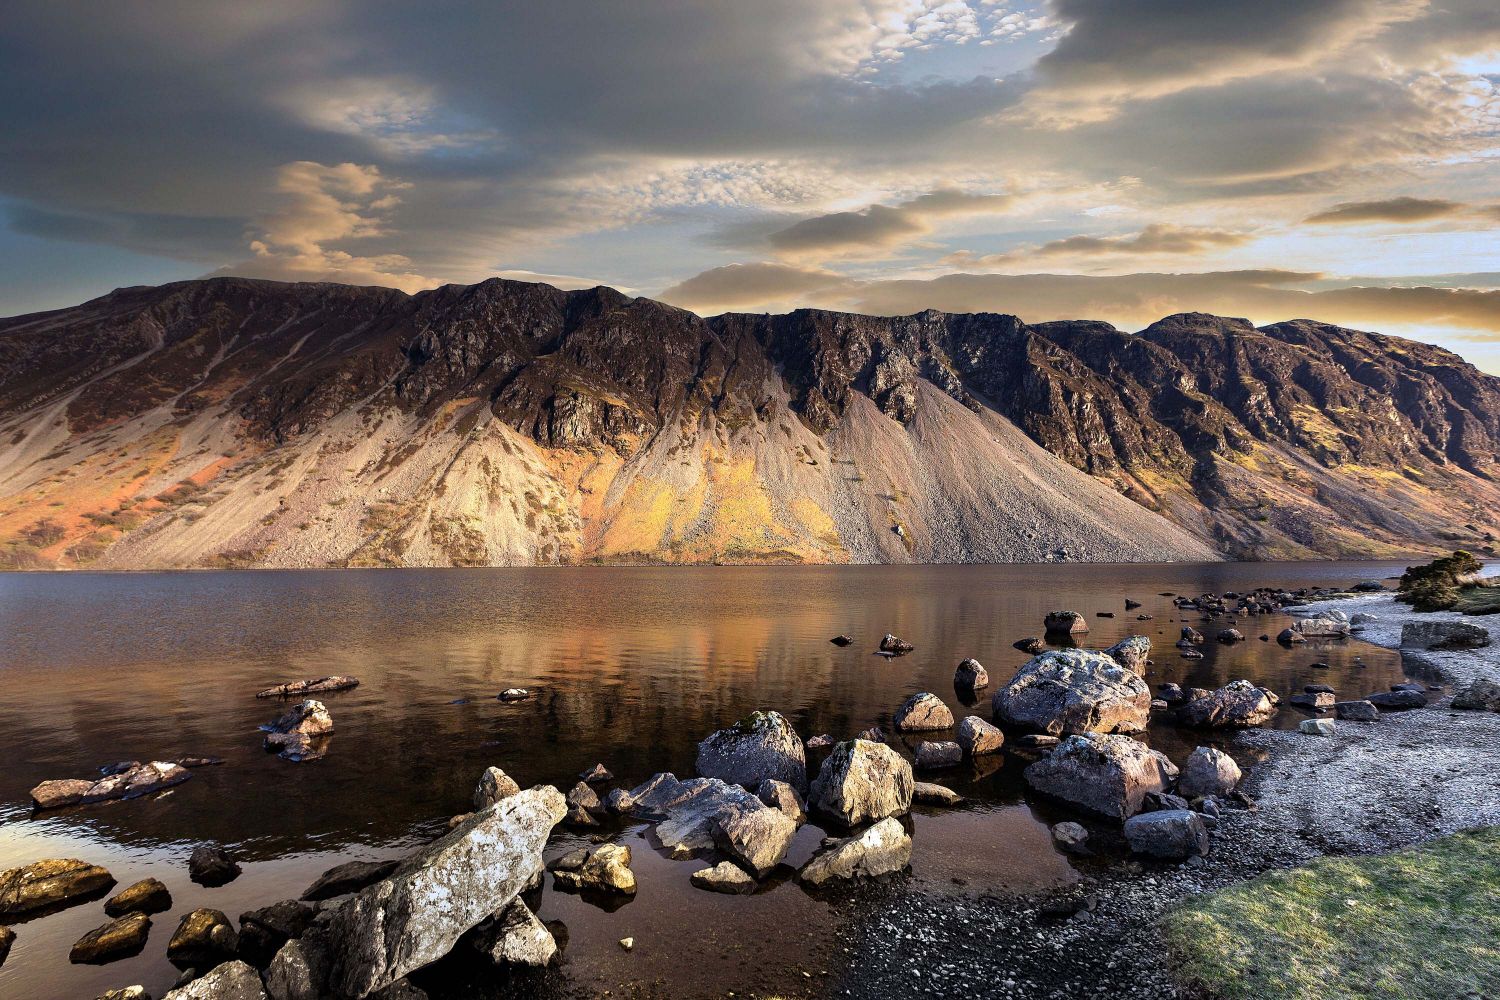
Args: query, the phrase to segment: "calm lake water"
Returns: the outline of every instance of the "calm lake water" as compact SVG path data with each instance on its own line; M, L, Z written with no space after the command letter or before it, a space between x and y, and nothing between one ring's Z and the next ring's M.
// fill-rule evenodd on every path
M88 997L138 982L159 998L177 977L164 952L181 915L202 905L237 914L298 894L323 870L342 861L400 856L427 841L466 805L482 768L497 764L523 784L573 785L579 772L602 761L627 788L660 770L691 776L698 739L760 707L781 710L803 735L845 736L888 720L907 694L929 689L962 713L951 679L960 659L978 657L998 687L1027 658L1010 643L1039 632L1046 611L1072 608L1088 616L1091 647L1140 631L1155 642L1153 684L1170 680L1209 688L1243 675L1285 694L1317 681L1359 697L1401 679L1397 655L1353 641L1289 649L1256 640L1290 623L1283 615L1240 620L1250 642L1228 647L1209 642L1202 661L1181 660L1171 646L1185 620L1161 592L1194 594L1268 586L1341 586L1402 571L1397 563L749 568L621 568L0 575L0 870L47 857L75 857L107 866L123 886L152 875L170 886L174 908L158 916L141 955L100 967L69 965L71 943L106 920L97 901L15 926L18 940L0 971L0 998ZM691 889L688 875L703 864L665 858L633 823L616 834L633 848L640 893L611 912L548 887L540 914L569 926L565 964L537 981L454 984L455 995L819 996L835 993L856 923L875 916L845 891L810 893L782 877L752 897L726 897ZM1062 814L1024 798L1020 758L1005 756L939 777L970 799L957 811L917 810L912 869L889 892L1034 893L1076 879L1075 863L1052 850L1046 826ZM28 790L42 779L91 776L110 761L219 756L226 762L157 797L31 816ZM322 696L337 724L326 759L294 765L262 751L259 727L279 710L253 693L278 682L333 673L357 674L359 689ZM206 890L187 881L187 856L204 841L226 845L246 868L230 885ZM1156 727L1146 739L1178 759L1206 736ZM893 661L870 654L886 630L916 643L916 653ZM824 832L809 824L787 860L800 865ZM511 685L535 690L535 700L508 706L494 696ZM550 857L587 841L566 833L555 840ZM1138 623L1123 599L1138 599L1155 620ZM1285 707L1274 724L1292 727L1305 715ZM857 643L841 650L827 640L846 631ZM628 955L615 942L629 935L637 944ZM989 718L987 693L973 712Z

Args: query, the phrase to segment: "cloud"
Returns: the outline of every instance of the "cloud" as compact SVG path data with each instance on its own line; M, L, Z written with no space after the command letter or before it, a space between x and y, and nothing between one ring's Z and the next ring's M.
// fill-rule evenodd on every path
M1089 257L1170 254L1193 255L1243 245L1254 238L1251 233L1204 227L1187 227L1155 222L1134 234L1115 236L1076 235L1048 242L1039 246L1025 247L999 254L977 255L962 251L944 258L944 263L967 267L981 267L1005 265L1040 257Z
M732 264L708 270L664 290L658 297L663 301L707 315L719 312L755 307L755 311L777 311L800 299L847 291L858 286L857 282L833 271L774 262Z
M1455 216L1468 211L1469 205L1445 199L1432 199L1403 196L1383 200L1344 202L1307 217L1304 222L1311 224L1351 224L1371 222L1416 223Z
M826 254L877 253L931 232L936 219L1001 212L1016 202L1014 196L1002 194L971 194L952 188L940 188L894 206L875 204L859 211L831 213L806 219L769 234L767 241L773 249L783 254L798 255L813 252Z

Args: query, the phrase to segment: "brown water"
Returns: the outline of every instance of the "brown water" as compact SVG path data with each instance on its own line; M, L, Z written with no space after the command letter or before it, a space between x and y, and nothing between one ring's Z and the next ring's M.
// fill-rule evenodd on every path
M1273 564L746 568L620 568L107 574L0 574L0 870L47 857L77 857L109 867L121 886L154 875L172 889L173 910L158 916L143 954L101 967L69 965L71 943L106 920L97 902L17 925L17 942L0 972L0 998L93 997L109 988L141 983L159 998L177 976L163 955L180 915L202 905L237 914L299 893L324 869L348 859L399 856L433 837L467 802L481 769L496 763L521 782L571 786L580 771L601 761L628 787L662 769L690 776L698 739L757 708L780 709L802 733L845 736L888 719L908 693L929 689L960 710L951 681L958 660L977 656L998 686L1026 659L1010 643L1038 632L1046 611L1070 607L1089 617L1092 647L1141 631L1158 644L1151 679L1211 687L1243 675L1287 694L1315 680L1361 696L1400 679L1397 655L1352 641L1289 650L1255 639L1290 622L1282 615L1240 620L1250 642L1226 648L1209 642L1202 661L1182 661L1171 647L1184 620L1161 591L1191 594L1272 586L1341 585L1402 570L1397 564ZM538 980L454 985L462 995L554 993L692 996L823 995L836 980L858 921L875 917L846 892L810 893L782 878L750 898L694 891L687 878L702 863L666 859L633 823L617 833L634 850L640 893L611 912L549 888L540 915L569 925L565 965ZM1035 892L1076 879L1073 863L1051 849L1046 824L1061 814L1024 799L1019 757L941 776L970 800L958 811L917 810L909 888L996 894ZM31 816L27 791L44 778L87 777L112 760L220 756L226 762L159 796ZM252 693L277 682L332 673L359 675L359 689L324 696L337 725L326 759L294 765L263 752L257 728L278 710ZM200 842L224 843L246 867L231 885L207 890L186 880L186 857ZM1205 736L1154 728L1149 741L1178 758ZM916 643L915 654L890 661L870 653L885 630ZM809 825L787 860L800 864L824 834ZM494 695L510 685L534 689L536 700L507 706ZM1122 609L1128 596L1156 618L1142 623ZM549 855L584 842L571 834L559 836ZM1293 726L1305 715L1286 708L1275 724ZM858 640L843 650L827 640L844 631ZM628 955L615 942L629 935L637 944Z

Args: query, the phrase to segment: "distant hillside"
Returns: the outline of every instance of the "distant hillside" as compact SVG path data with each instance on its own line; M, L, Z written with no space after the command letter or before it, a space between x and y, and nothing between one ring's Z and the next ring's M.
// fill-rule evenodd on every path
M0 321L0 564L11 568L112 567L478 565L610 562L1124 561L1387 556L1463 545L1486 552L1499 522L1500 382L1439 348L1305 321L1263 327L1200 314L1172 316L1135 335L1093 321L1035 324L998 314L873 317L812 311L707 318L604 288L574 292L500 279L409 295L382 288L214 279L119 291L74 308Z

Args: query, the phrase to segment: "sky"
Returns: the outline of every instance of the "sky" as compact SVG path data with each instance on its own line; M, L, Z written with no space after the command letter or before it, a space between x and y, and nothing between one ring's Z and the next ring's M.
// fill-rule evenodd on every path
M1195 309L1267 322L1306 317L1443 344L1492 372L1500 372L1500 6L1488 0L683 0L392 3L385 0L123 0L117 3L10 0L0 29L0 316L67 306L120 287L221 274L423 288L502 275L575 287L607 284L705 314L815 307L890 314L937 310L1010 312L1030 321L1089 317L1136 330L1169 313Z

